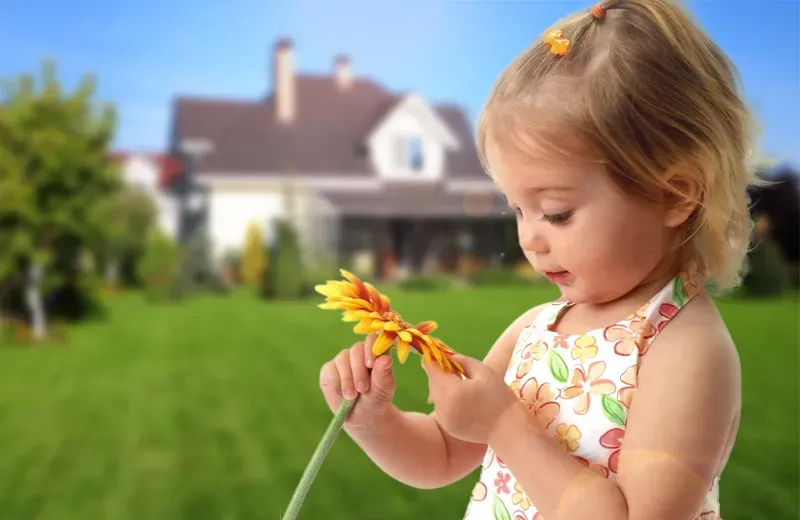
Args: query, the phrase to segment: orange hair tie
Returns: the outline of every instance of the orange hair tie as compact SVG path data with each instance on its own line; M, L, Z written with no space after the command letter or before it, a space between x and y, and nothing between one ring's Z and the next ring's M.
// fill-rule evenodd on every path
M551 53L562 56L568 52L570 45L570 40L562 38L563 35L561 30L552 30L545 34L543 42L551 47Z
M599 20L601 20L605 18L606 12L601 3L596 3L591 10L591 13L593 17Z

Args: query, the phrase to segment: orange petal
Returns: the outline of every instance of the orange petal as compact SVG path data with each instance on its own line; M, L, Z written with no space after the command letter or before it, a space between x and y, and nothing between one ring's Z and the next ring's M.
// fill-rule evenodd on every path
M562 390L562 396L567 399L572 399L585 393L581 386L574 385L567 387Z
M613 393L616 389L615 385L612 381L607 379L594 381L590 385L590 392L597 394L605 394L605 395Z
M576 399L574 406L574 410L576 414L583 415L588 412L590 404L590 393L585 393L580 396Z
M575 367L573 371L572 377L570 381L572 385L579 386L586 382L586 375L581 367Z
M416 324L415 329L424 334L429 334L435 330L438 326L436 322L432 321L426 321Z
M386 311L387 310L391 309L391 301L388 296L384 295L385 294L380 294L380 296L381 308Z
M356 276L352 273L344 269L340 269L340 273L354 285L358 293L358 297L368 301L369 298L369 293L363 282Z
M394 342L397 337L395 333L386 331L383 331L377 338L373 346L373 355L379 356L383 354L392 347Z
M604 372L606 367L604 361L598 361L589 365L588 370L588 380L593 381L597 380Z

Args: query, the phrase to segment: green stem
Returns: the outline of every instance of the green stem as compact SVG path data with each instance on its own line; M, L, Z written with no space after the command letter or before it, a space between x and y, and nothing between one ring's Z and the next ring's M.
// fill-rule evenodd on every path
M341 430L346 419L356 402L358 397L352 400L344 399L342 400L339 407L313 454L297 486L286 511L281 520L295 520L311 486L324 460Z

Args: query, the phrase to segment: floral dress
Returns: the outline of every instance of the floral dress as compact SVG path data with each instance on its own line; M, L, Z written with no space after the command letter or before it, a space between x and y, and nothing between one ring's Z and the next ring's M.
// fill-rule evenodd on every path
M520 334L506 372L505 380L556 442L576 460L604 477L614 479L616 475L620 451L624 441L627 414L637 385L637 372L640 361L654 338L698 291L698 280L683 271L636 312L618 323L578 335L561 335L551 329L563 312L574 304L568 301L557 301L544 308ZM511 472L489 447L484 457L480 478L473 490L464 520L545 520ZM696 520L719 520L718 477L710 482L705 502Z

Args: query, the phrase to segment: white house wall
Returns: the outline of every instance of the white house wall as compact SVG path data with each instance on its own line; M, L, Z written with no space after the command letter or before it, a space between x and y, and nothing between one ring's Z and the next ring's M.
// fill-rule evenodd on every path
M261 227L266 239L271 240L273 231L272 223L283 214L283 202L281 193L274 191L266 191L251 193L236 191L220 191L214 190L209 195L209 202L208 229L214 254L218 259L229 250L241 251L247 230L251 223L256 223Z

